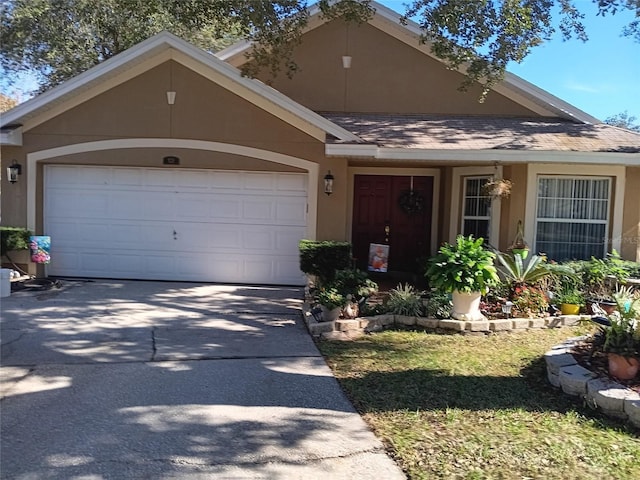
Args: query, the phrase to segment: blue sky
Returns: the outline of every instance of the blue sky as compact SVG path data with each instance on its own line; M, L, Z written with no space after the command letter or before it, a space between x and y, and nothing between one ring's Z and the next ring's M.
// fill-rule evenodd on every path
M549 42L532 49L530 54L519 64L513 63L507 70L517 75L588 113L602 120L610 116L627 111L629 115L637 117L636 123L640 123L640 43L621 36L622 28L635 18L630 10L611 16L596 16L597 8L591 0L575 0L576 5L586 14L584 22L589 39L586 43L576 39L562 41L559 33ZM398 12L403 13L405 0L377 0L381 3Z

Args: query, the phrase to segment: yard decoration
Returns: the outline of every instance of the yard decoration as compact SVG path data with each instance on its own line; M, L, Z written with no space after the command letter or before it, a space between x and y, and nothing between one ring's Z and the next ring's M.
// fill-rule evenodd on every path
M495 254L483 247L484 238L473 239L473 236L465 237L459 234L455 244L444 243L436 255L430 259L427 270L425 274L431 286L443 291L452 293L453 308L452 315L453 319L473 321L485 319L479 308L482 294L486 294L488 290L500 281L494 264Z

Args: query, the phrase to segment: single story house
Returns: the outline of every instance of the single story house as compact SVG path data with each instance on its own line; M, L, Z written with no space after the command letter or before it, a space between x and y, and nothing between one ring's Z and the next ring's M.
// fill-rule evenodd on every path
M511 73L480 104L480 86L459 92L464 73L446 68L420 40L417 25L400 23L398 14L375 2L376 14L366 23L357 25L323 18L315 9L294 56L300 70L290 79L284 75L268 85L265 78L250 79L239 74L251 45L243 41L213 56L168 33L159 34L1 115L2 225L27 227L37 234L51 236L51 263L37 270L38 275L275 284L303 284L298 265L298 241L303 238L352 241L358 267L367 268L370 244L388 245L388 271L414 271L420 258L433 254L442 241L453 241L458 233L484 236L491 245L504 251L512 243L521 220L529 247L554 259L601 257L615 248L626 259L640 261L640 134L608 125ZM511 180L513 189L507 198L491 198L482 187L491 178ZM15 183L9 183L5 168L14 163L22 167Z

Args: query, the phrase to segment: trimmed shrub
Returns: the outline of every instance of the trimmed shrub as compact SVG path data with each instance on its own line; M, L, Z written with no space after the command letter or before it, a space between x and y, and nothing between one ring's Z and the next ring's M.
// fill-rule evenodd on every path
M5 255L8 251L17 250L25 250L29 249L29 238L31 235L30 231L21 227L4 227L0 227L0 255Z
M317 276L321 284L333 281L336 271L350 268L352 263L351 246L350 242L300 240L299 244L300 260L300 268L304 273Z

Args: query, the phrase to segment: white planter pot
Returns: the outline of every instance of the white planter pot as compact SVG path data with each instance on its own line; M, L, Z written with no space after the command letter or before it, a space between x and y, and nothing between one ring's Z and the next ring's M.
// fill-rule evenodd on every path
M452 300L453 306L452 317L457 320L470 321L474 321L487 320L480 311L481 292L463 293L456 290L452 294Z
M326 307L323 305L321 305L322 311L322 321L324 322L333 321L337 320L340 316L342 312L342 307L337 307L331 310L330 310Z

